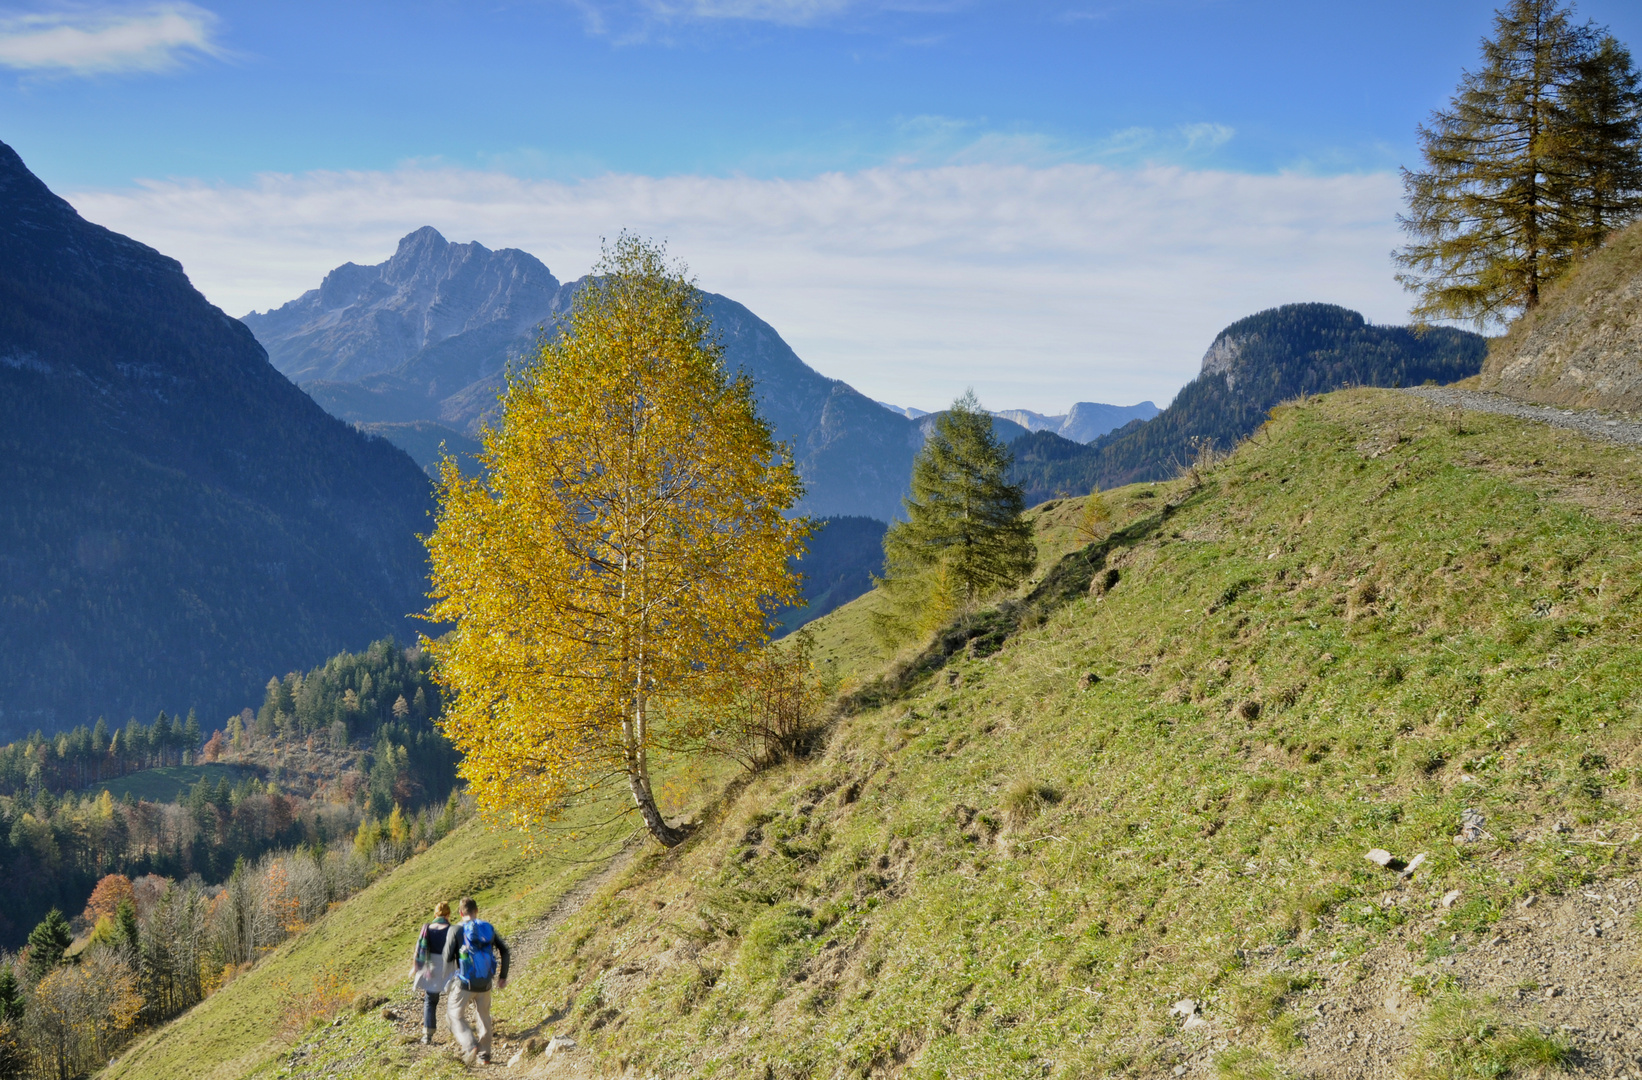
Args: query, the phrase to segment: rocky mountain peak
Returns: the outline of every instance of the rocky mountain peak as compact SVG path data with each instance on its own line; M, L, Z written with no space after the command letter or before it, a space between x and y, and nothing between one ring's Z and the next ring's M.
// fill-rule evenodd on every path
M452 243L430 225L403 236L391 258L374 265L344 264L327 274L320 287L273 311L249 314L243 319L268 349L271 361L286 375L301 382L320 380L354 380L392 371L426 349L469 333L508 337L530 334L568 302L564 287L536 257L512 247L493 251L476 242Z

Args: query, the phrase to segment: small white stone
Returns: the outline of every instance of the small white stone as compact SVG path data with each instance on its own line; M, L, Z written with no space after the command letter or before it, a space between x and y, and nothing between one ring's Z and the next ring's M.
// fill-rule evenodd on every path
M1171 1016L1188 1017L1197 1013L1198 1003L1193 999L1186 998L1178 1001L1172 1005L1169 1011Z
M1387 866L1393 859L1391 853L1383 849L1376 848L1368 851L1364 857L1369 861L1383 867Z
M1461 891L1456 889L1448 892L1441 899L1441 905L1445 908L1452 908L1462 895Z

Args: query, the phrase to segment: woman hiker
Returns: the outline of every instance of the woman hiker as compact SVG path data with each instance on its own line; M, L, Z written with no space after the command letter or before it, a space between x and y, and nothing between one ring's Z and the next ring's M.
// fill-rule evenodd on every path
M415 988L425 993L422 1044L430 1044L436 1029L437 1009L440 997L449 980L445 955L448 936L450 932L450 904L441 900L436 906L434 920L422 927L417 941L411 977Z

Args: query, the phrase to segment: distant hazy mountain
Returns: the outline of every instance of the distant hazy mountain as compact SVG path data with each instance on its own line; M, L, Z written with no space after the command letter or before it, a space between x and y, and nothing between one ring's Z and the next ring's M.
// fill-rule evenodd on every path
M1144 401L1130 407L1088 402L1075 403L1065 415L1047 415L1025 410L1002 410L993 414L1010 420L1031 432L1050 431L1073 442L1086 443L1134 420L1148 420L1157 415L1160 410L1152 401Z
M915 420L930 415L928 411L908 406L909 407L898 406L887 402L877 401L881 406L907 418Z
M482 450L482 443L475 437L433 421L422 420L399 423L355 423L355 427L366 434L385 439L404 450L431 478L438 479L440 463L447 453L455 458L462 473L469 476L476 475L480 472L479 456Z
M1007 446L1028 433L1028 429L1015 421L1000 414L993 414L992 426L994 437ZM938 420L950 410L942 410L937 412L924 414L916 422L916 428L920 436L919 445L931 435Z
M1224 451L1257 429L1273 406L1300 395L1322 393L1353 385L1388 386L1452 382L1477 373L1488 350L1487 339L1470 332L1438 327L1422 330L1369 324L1360 314L1335 305L1308 303L1282 306L1237 321L1218 334L1203 358L1200 375L1185 386L1166 409L1149 421L1133 421L1084 447L1048 431L1033 432L1011 445L1017 457L1012 477L1027 488L1029 504L1059 495L1085 493L1096 483L1103 488L1173 476L1193 455L1193 439L1206 439Z
M208 723L255 697L270 675L310 666L341 650L392 634L404 640L419 627L405 617L425 606L425 553L414 535L429 528L430 484L404 453L331 417L274 369L250 332L195 292L176 260L86 221L34 177L10 148L0 143L0 739L105 715L114 722L197 705Z
M268 350L270 359L335 416L366 425L401 425L432 421L470 436L494 409L508 360L530 353L544 327L551 333L553 317L566 310L581 281L561 284L537 258L516 249L490 250L478 244L451 244L430 227L406 235L392 258L376 266L343 265L326 276L320 287L271 312L247 314L244 321ZM762 410L781 439L790 443L808 491L800 510L824 517L862 515L889 521L897 513L920 439L910 420L806 366L773 328L732 299L707 293L707 309L725 345L727 362L753 377ZM422 454L427 429L382 426L375 429L415 454Z

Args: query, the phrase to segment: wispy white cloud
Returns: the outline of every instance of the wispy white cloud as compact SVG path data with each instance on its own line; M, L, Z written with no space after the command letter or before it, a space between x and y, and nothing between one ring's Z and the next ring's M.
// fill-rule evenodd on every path
M799 180L611 175L574 182L523 179L498 173L418 166L395 171L265 176L247 187L170 181L68 196L84 215L178 257L207 296L233 314L276 306L317 285L324 272L345 261L380 262L412 228L431 223L451 238L531 250L564 279L583 274L597 256L599 238L626 228L666 240L708 288L737 298L774 325L813 366L878 398L933 409L972 384L990 405L1058 412L1074 400L1166 400L1193 374L1214 333L1236 318L1281 303L1319 299L1349 305L1376 321L1401 321L1408 307L1389 267L1400 189L1396 175L1252 175L1171 167L1116 169L1099 165L975 163L928 168L884 167Z
M1195 123L1180 126L1178 130L1181 137L1185 139L1187 151L1216 149L1230 141L1235 136L1235 129L1227 125L1216 123Z
M671 39L676 32L694 28L734 24L768 24L792 27L851 25L862 26L874 16L893 15L942 14L965 6L972 0L563 0L581 12L588 31L626 43Z
M128 72L157 72L175 67L189 54L213 56L223 53L214 40L217 21L213 13L188 3L166 3L139 7L85 6L44 12L0 14L0 66L36 73L86 75Z

